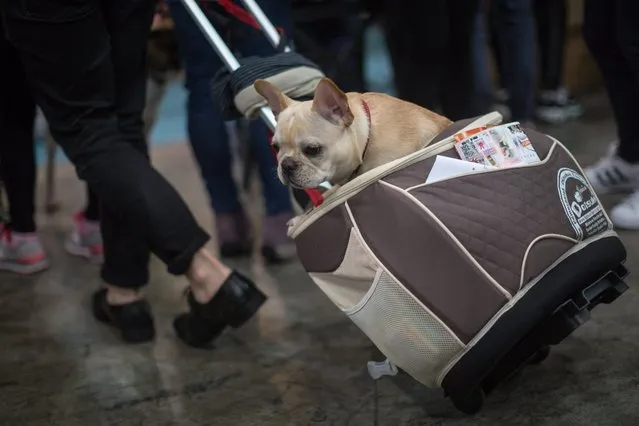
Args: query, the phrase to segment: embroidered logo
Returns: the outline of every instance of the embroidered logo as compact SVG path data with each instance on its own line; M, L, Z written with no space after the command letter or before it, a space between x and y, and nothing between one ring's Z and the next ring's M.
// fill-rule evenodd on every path
M587 181L581 174L569 168L562 168L558 171L557 180L557 184L559 197L567 217L576 234L576 239L583 240L613 228L611 224L608 220L601 205Z

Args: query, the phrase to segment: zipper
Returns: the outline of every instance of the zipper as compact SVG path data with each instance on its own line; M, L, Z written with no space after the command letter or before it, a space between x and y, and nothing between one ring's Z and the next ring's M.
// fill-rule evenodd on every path
M332 195L319 206L302 215L297 217L297 222L289 231L289 235L294 239L310 225L334 208L365 188L386 176L431 156L440 154L453 147L455 142L454 135L453 135L437 143L426 147L414 153L373 169L359 176L341 187ZM501 124L503 117L497 112L493 112L479 118L458 131L455 134L466 131L476 127Z

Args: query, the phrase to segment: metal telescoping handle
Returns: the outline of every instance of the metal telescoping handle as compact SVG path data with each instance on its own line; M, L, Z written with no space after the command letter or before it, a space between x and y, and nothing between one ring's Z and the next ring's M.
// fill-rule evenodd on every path
M229 71L236 71L240 66L239 62L232 52L197 4L197 0L181 0L184 5L208 41L217 53ZM257 3L253 0L242 0L243 3L253 16L258 24L262 29L270 42L274 48L278 48L280 41L280 36L277 30L266 16ZM271 131L275 132L276 121L271 109L267 106L260 107L260 115ZM333 186L327 182L325 182L319 185L329 189ZM292 51L287 45L284 50L286 52Z
M281 41L281 37L278 31L265 14L255 0L241 0L246 9L252 14L255 20L263 31L267 38L274 48L278 48ZM290 46L285 46L284 51L289 53L291 50Z
M197 3L197 0L181 0L184 5L204 35L207 40L215 50L229 71L235 71L241 66L237 59L219 34L215 29ZM260 115L270 129L274 132L276 125L276 120L271 110L268 106L260 107ZM279 44L279 35L271 23L271 27L277 37L277 41ZM267 20L262 12L263 18Z

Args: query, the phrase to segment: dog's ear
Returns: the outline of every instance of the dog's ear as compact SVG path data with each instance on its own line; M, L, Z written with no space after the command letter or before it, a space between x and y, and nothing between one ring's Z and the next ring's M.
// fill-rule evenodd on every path
M276 119L281 112L289 106L293 101L279 90L275 85L266 80L259 79L254 82L254 87L258 94L265 98Z
M325 119L330 122L337 125L349 126L353 122L354 116L349 106L346 94L340 90L334 82L328 78L322 78L316 87L313 102L312 109Z

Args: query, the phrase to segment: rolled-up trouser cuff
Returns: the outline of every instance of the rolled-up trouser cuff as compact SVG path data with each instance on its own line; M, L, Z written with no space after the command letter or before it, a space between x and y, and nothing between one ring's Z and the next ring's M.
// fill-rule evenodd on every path
M149 281L148 263L145 268L140 268L140 272L126 271L116 271L110 268L102 267L100 276L104 282L109 285L122 288L136 289L145 286Z
M209 241L210 237L205 231L199 228L195 235L185 250L168 263L167 266L168 272L174 275L184 275L190 267L194 255Z

